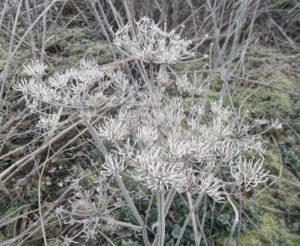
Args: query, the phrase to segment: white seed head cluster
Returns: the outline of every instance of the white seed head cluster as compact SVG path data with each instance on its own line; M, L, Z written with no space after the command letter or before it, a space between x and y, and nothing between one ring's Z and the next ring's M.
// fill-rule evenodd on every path
M120 70L103 72L94 60L81 60L79 68L72 68L63 73L57 73L47 79L43 78L46 66L40 63L34 63L30 66L25 66L24 70L31 78L16 84L15 89L22 92L30 109L39 112L40 102L54 107L61 107L79 114L83 119L99 150L105 159L101 166L99 182L93 188L86 190L77 183L74 187L75 193L70 202L71 209L58 208L56 212L69 225L79 224L84 225L71 237L65 236L63 245L71 245L79 235L89 240L96 238L99 225L104 222L115 226L116 222L109 215L119 207L114 189L105 181L116 180L129 205L133 206L122 184L122 176L131 177L149 190L164 193L168 188L173 188L179 193L187 192L192 195L204 194L218 202L228 197L227 183L231 188L230 193L238 192L242 189L247 191L261 183L266 182L268 173L263 168L263 155L266 149L259 135L251 135L250 131L258 125L268 125L275 128L281 127L278 121L270 122L265 119L258 120L253 124L247 122L246 117L237 117L229 107L225 107L222 100L212 101L207 111L195 98L200 99L206 79L197 80L195 75L193 80L187 76L177 76L176 87L182 93L187 93L192 100L184 100L182 96L170 98L157 85L168 85L169 76L164 65L174 63L195 55L187 49L192 42L181 39L180 34L174 31L166 32L151 20L145 17L135 22L135 29L128 24L115 33L114 43L124 54L148 63L161 65L160 73L149 76L156 80L149 91L139 86L136 81L129 81L128 77ZM41 116L38 126L44 128L51 128L51 125L59 121L58 116L54 114L46 117ZM99 111L105 112L101 122L94 129L89 120ZM79 227L74 226L74 232Z
M266 182L267 174L262 168L262 161L254 159L250 161L246 157L247 153L251 151L256 155L262 155L265 150L264 146L260 138L249 135L248 131L252 127L248 124L243 128L238 125L239 120L234 115L228 107L224 107L222 101L212 101L209 114L205 115L205 111L197 110L187 113L189 105L180 98L167 99L161 91L157 91L150 94L141 94L142 101L132 111L127 108L121 108L122 115L130 115L128 112L134 112L134 117L128 117L126 123L119 119L120 136L130 138L133 149L132 154L126 161L128 165L124 166L124 160L110 157L104 167L111 176L115 173L130 172L131 176L151 190L166 189L173 187L179 192L188 192L195 194L203 192L215 200L221 202L224 198L224 187L227 182L235 182L236 187L240 186L244 187L246 191L260 183ZM101 133L99 134L122 149L122 143L114 141L112 137ZM109 117L102 125L105 130L112 121ZM135 125L134 129L127 127ZM111 133L116 132L112 128Z
M15 87L23 93L28 103L33 109L39 100L49 104L63 106L84 114L98 108L106 106L119 105L132 98L130 106L123 104L117 113L105 117L103 123L99 124L97 128L99 137L111 143L114 151L106 154L102 173L107 176L113 176L128 171L133 178L152 190L174 187L178 192L188 191L192 194L203 192L217 201L223 200L224 183L235 181L237 186L242 186L247 191L261 183L266 182L267 174L262 168L262 160L253 159L249 160L244 156L250 151L261 156L265 149L260 137L249 135L249 131L254 127L248 123L240 124L240 119L236 119L228 107L224 107L222 101L211 101L210 113L206 114L198 104L187 104L181 97L169 99L161 90L155 90L150 93L137 89L137 85L132 85L121 71L101 72L100 67L93 61L82 61L78 69L73 68L61 74L56 74L44 82L39 79L46 66L37 64L25 69L32 77L29 81L23 81ZM200 93L200 89L188 86L188 77L183 77L175 83L182 84L194 95ZM39 127L47 127L57 120L56 115L52 117L41 117ZM256 124L266 124L266 120L259 120ZM272 122L273 126L277 128L278 122Z
M54 113L55 114L51 114L46 116L40 116L40 120L38 121L37 126L41 128L46 130L50 130L56 123L59 119L59 115Z
M194 79L189 79L186 74L181 76L180 75L179 81L181 82L176 84L179 91L187 93L193 97L193 96L197 96L201 95L204 90L203 86L204 82L204 80L201 81L201 80L193 78Z
M176 33L174 29L173 31L167 32L161 29L158 24L156 24L150 19L146 17L142 17L139 21L135 21L136 31L132 26L128 24L122 28L118 30L115 34L114 44L118 47L120 51L128 56L136 58L148 63L151 62L157 64L172 64L180 60L185 59L194 55L194 53L189 51L188 48L190 46L191 42L180 37L180 33Z
M37 75L40 75L45 67L43 64L35 63L31 66L26 66L24 71L33 77L28 80L24 80L15 86L15 89L22 92L26 100L28 106L33 109L36 109L38 100L54 106L61 106L68 109L74 109L80 112L85 112L98 110L104 107L110 107L124 103L132 97L136 86L136 84L132 85L123 72L109 70L102 73L100 66L93 61L82 60L79 68L72 68L63 73L57 73L46 80L40 80Z
M124 121L123 121L118 118L109 117L109 118L105 120L104 124L103 124L100 126L98 126L98 134L102 137L110 141L118 141L124 139L125 136L129 134L129 131L128 131Z
M205 192L208 196L212 197L215 201L220 201L224 200L224 192L222 191L223 185L221 180L217 178L214 177L212 173L211 173L207 176L206 177L207 173L194 170L190 169L185 170L183 175L182 182L180 185L176 184L176 190L181 193L184 192L188 192L192 194L200 194L201 192Z
M84 238L87 240L95 239L100 235L98 231L103 231L116 229L116 226L111 219L111 215L115 209L118 209L121 205L116 199L115 193L116 191L103 176L95 177L95 186L87 189L79 184L79 180L76 180L73 186L73 195L69 202L70 208L66 208L61 206L57 208L55 212L59 218L63 220L63 223L73 227L76 233L62 237L64 241L62 245L74 245L71 243L77 243L78 237ZM109 224L109 227L105 228L105 224ZM77 225L83 225L80 227Z
M258 184L266 182L268 178L267 177L269 171L266 172L262 167L263 163L263 158L256 160L253 158L249 160L242 156L237 161L237 163L233 163L230 170L232 175L235 179L238 185L242 185L244 186L246 191L250 191L252 187L253 188L256 187Z
M44 64L38 61L34 62L32 60L31 65L25 65L23 70L27 75L35 77L39 77L42 76L47 68L48 67Z

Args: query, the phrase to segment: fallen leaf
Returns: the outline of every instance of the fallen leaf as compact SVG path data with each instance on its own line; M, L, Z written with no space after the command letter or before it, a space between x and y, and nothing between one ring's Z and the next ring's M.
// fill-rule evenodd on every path
M234 194L231 196L235 199L239 200L240 199L240 195L238 194ZM243 199L246 199L247 197L246 193L242 193L242 195L241 195Z
M30 123L29 119L28 121L25 121L19 124L18 125L19 128L24 129L28 128L28 127Z
M262 72L263 77L266 77L270 75L272 73L270 72Z
M290 53L294 55L295 55L300 53L300 50L294 50Z
M47 173L52 173L56 171L54 170L56 170L58 165L56 164L58 163L50 162L52 163L47 163L46 170Z
M23 147L19 150L12 153L11 154L10 156L13 158L17 158L25 154L26 154L26 147L25 146Z
M172 222L176 223L176 219L174 213L171 211L169 211L168 214L169 218L173 221Z
M258 86L258 84L253 82L248 82L247 84L249 88L257 88Z
M283 70L283 74L284 73L288 75L294 75L294 72L288 69L284 69L286 70Z

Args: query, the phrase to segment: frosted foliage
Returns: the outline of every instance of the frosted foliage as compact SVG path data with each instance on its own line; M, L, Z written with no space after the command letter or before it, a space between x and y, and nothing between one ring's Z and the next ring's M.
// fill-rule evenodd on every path
M120 49L120 51L128 56L143 60L145 62L152 62L156 64L171 64L194 55L193 52L188 51L188 47L190 46L191 42L181 38L179 33L175 33L175 29L169 32L164 31L160 27L147 17L142 17L139 21L135 21L136 29L136 33L133 29L129 24L118 30L115 34L114 44Z

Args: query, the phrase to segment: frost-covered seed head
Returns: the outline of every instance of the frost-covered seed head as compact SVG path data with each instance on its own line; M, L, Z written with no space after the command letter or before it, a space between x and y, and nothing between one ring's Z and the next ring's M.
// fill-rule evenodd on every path
M135 21L136 29L136 33L133 29L129 24L126 25L115 33L114 43L118 48L121 52L128 56L136 58L148 63L151 62L157 64L169 64L176 63L177 61L185 59L194 55L194 53L189 51L188 48L192 42L180 38L180 34L176 34L174 30L168 32L164 31L156 24L150 19L146 17L142 17L139 21Z
M135 83L130 83L127 77L122 71L109 71L102 72L100 67L93 61L82 60L80 64L79 68L72 68L63 73L56 73L51 77L42 81L36 76L41 74L45 67L43 64L35 64L32 66L27 66L25 70L34 77L28 80L23 80L16 85L15 89L22 92L26 100L28 106L33 109L36 109L36 102L41 101L53 106L63 107L68 109L77 110L77 112L96 111L105 107L111 107L130 102L136 92L138 85Z
M253 157L251 160L244 158L246 157L241 156L237 161L237 163L232 163L230 170L232 175L236 181L238 185L242 185L245 189L246 191L250 191L251 188L256 187L259 183L264 183L268 180L267 176L269 172L270 171L265 171L262 167L263 163L263 159L255 160Z

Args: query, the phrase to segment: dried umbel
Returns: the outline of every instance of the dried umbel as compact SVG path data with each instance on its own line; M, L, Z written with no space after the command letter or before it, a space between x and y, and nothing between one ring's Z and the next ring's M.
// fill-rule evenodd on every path
M110 117L105 120L105 123L98 127L98 135L108 140L113 142L115 141L119 141L125 138L129 133L129 132L125 124L125 119L124 121L120 120L120 117L115 118L111 117Z
M185 170L183 176L182 174L181 183L176 183L175 189L180 193L184 192L188 192L193 195L198 194L204 193L211 197L216 201L220 201L224 200L224 193L222 189L224 186L221 180L217 178L214 177L212 173L210 173L207 177L207 173L194 170L190 168Z
M116 174L118 174L124 171L126 167L126 157L121 153L118 154L120 155L114 154L109 154L105 156L105 161L102 166L103 170L104 169L101 173L105 176L112 176Z
M177 89L182 93L186 93L193 97L201 95L204 90L203 87L205 81L204 79L200 81L200 80L195 78L196 76L196 75L191 79L190 80L186 74L179 77L178 81L180 81L180 83L177 83Z
M194 55L194 53L189 51L188 49L191 43L191 42L181 38L179 33L175 33L175 29L169 32L167 32L161 29L158 24L156 24L150 19L146 17L142 17L139 21L135 21L136 31L128 24L116 32L115 35L114 43L119 49L123 53L128 56L136 58L148 63L151 62L155 64L172 64L177 62L177 61L185 59Z
M95 186L88 189L80 185L78 179L73 185L73 195L69 202L69 206L65 207L57 207L56 212L57 216L65 222L63 223L73 227L74 231L72 235L63 237L64 240L63 245L72 245L72 243L77 243L78 238L85 238L85 240L95 239L100 235L98 231L110 231L118 226L118 222L112 219L111 215L115 210L120 208L121 204L117 201L117 197L115 195L115 189L111 187L107 179L102 176L97 176Z
M240 185L245 188L247 192L251 190L251 188L256 187L258 184L266 182L268 178L267 177L269 171L265 171L262 167L263 163L263 159L255 160L253 157L251 160L247 160L245 157L241 156L238 160L237 163L232 163L230 170L232 175L236 181L238 185Z
M167 99L162 92L156 91L149 94L140 94L140 101L132 110L127 107L121 107L119 115L106 118L99 128L99 136L104 138L111 142L120 153L122 149L128 151L131 145L132 150L129 157L125 155L109 155L103 166L105 174L114 176L129 171L130 175L150 190L156 190L175 188L179 193L188 191L193 195L204 193L215 200L220 201L224 199L224 193L225 183L235 181L235 185L244 187L247 191L258 184L265 182L267 174L260 165L256 165L244 157L247 152L251 151L261 156L265 149L260 138L249 135L247 129L252 129L250 124L240 127L236 118L229 108L223 106L222 101L212 101L210 109L211 114L205 115L204 111L196 110L186 113L190 106L179 98ZM123 144L126 139L128 140L126 145ZM237 130L242 134L236 135Z
M136 179L145 185L148 189L153 190L159 190L165 188L169 188L173 186L183 178L181 173L182 169L182 164L180 167L179 163L175 163L171 162L171 159L166 156L168 154L162 149L153 147L155 148L146 149L137 155L134 167L138 174L133 176Z
M59 115L54 113L54 114L49 115L45 116L40 116L40 119L37 124L38 127L48 130L52 128L53 128L53 127L59 119Z
M38 61L34 62L32 60L31 65L24 66L24 72L28 75L35 77L42 76L47 68L48 67L44 64Z
M15 86L15 89L22 92L26 100L28 106L34 110L36 109L38 100L53 106L58 106L84 113L96 111L105 108L107 108L122 104L128 101L132 97L136 89L137 84L131 84L123 72L110 70L103 72L100 67L93 61L82 60L79 68L72 68L63 73L57 73L47 79L41 79L41 75L42 75L46 66L39 63L33 63L32 66L26 66L24 70L28 75L33 76L28 80L23 80Z

